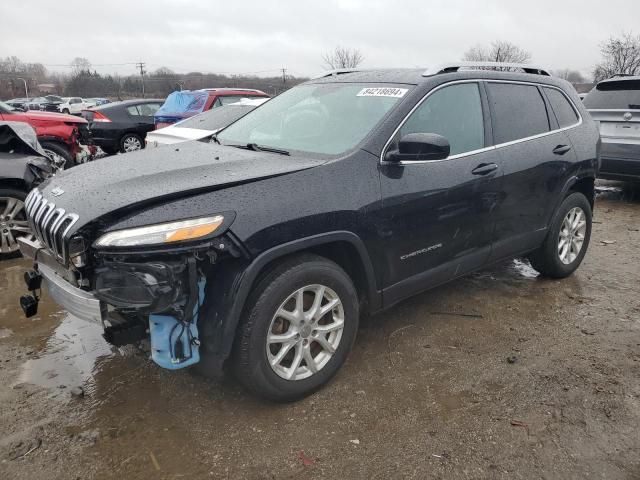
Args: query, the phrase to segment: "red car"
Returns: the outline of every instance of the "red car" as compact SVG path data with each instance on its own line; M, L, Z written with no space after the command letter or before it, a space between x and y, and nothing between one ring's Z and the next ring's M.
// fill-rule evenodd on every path
M205 111L225 105L238 102L243 99L270 98L270 96L263 91L255 89L233 88L206 88L200 90L177 92L170 94L165 103L155 114L155 125L156 129L164 128L186 118L190 117ZM185 102L185 97L191 96L193 100Z
M25 112L17 110L5 103L0 101L0 120L29 123L36 132L38 140L47 155L58 164L63 163L68 167L85 161L95 154L96 148L91 143L91 138L87 120L71 115L57 113L36 111L30 110Z

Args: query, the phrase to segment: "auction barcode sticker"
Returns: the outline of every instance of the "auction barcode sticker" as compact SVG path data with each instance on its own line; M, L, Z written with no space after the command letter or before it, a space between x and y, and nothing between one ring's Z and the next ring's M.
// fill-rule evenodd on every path
M359 96L388 97L399 98L403 97L407 93L408 89L400 88L390 88L378 87L376 88L364 88L356 95Z

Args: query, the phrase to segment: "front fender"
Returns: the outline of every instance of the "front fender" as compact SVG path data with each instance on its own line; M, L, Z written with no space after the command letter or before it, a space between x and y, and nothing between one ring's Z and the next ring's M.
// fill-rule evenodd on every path
M334 231L300 239L277 246L263 252L250 262L242 259L228 260L213 268L207 283L207 290L202 310L202 331L205 369L221 372L223 364L231 352L237 329L246 301L257 278L267 265L276 260L295 253L335 242L347 242L357 250L365 273L369 300L372 311L381 307L381 296L376 287L373 265L363 242L356 234L348 231Z

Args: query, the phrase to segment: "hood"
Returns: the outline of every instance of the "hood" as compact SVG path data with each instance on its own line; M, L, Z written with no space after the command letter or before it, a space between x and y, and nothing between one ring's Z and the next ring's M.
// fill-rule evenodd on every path
M61 122L74 123L87 123L86 120L80 117L59 113L30 110L22 114L31 120L36 120L43 121L52 120Z
M214 134L218 130L206 130L180 127L179 125L172 125L148 133L146 138L147 144L151 144L153 146L178 143L190 140L199 140L205 138Z
M38 141L35 130L29 124L22 122L16 122L4 121L0 123L0 152L12 153L12 152L38 156L48 158Z
M138 208L162 201L290 173L322 165L327 160L279 155L272 153L251 151L199 142L189 142L179 146L145 150L96 160L64 171L40 188L45 198L70 213L75 213L80 217L74 227L74 231L101 217L119 210Z

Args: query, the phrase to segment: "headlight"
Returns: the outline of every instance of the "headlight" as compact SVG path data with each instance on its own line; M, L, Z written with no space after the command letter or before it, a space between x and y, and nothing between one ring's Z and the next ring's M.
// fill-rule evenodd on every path
M204 237L216 231L224 221L222 214L217 216L173 222L116 231L104 234L95 243L95 247L125 247L167 244L182 241L192 240Z

